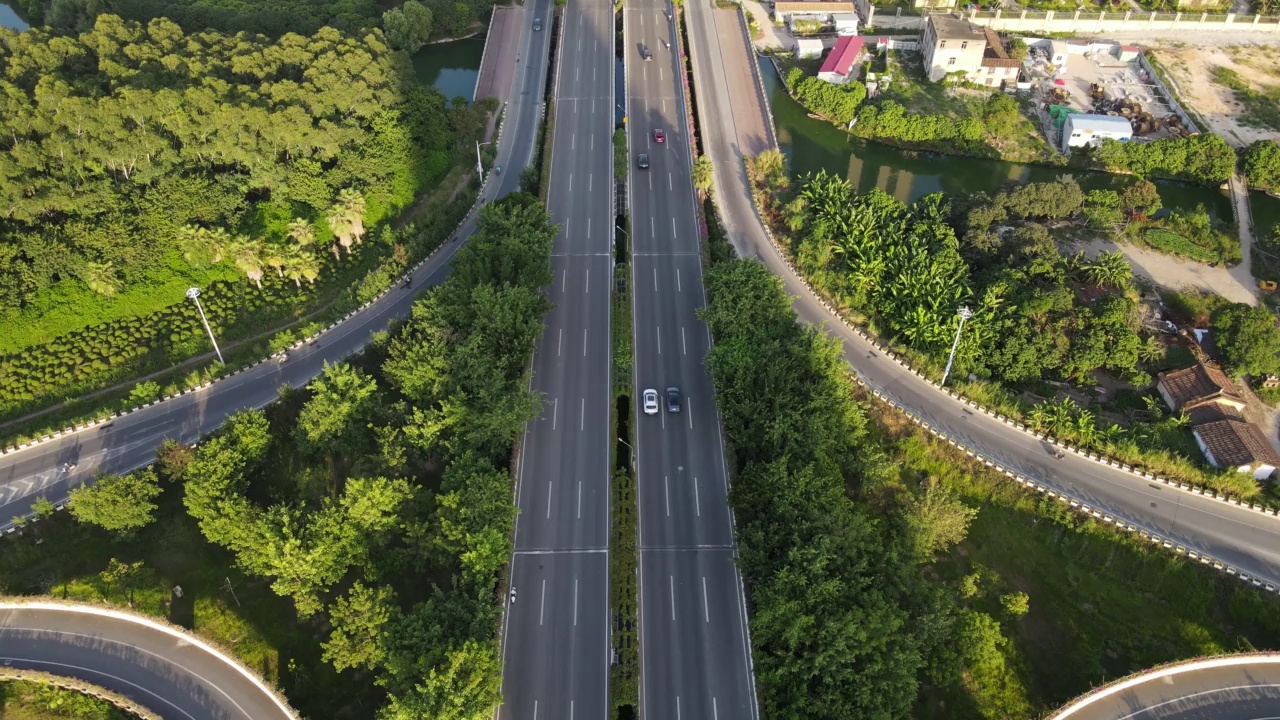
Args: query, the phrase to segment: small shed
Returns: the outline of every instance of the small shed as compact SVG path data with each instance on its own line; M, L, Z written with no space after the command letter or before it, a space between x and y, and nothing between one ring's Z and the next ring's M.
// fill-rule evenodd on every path
M824 51L825 48L823 40L819 38L795 38L795 50L797 58L804 59L820 57Z
M859 20L857 13L835 13L831 16L836 34L842 36L850 36L858 34Z
M1117 52L1117 57L1120 62L1130 62L1136 60L1141 53L1141 48L1135 45L1121 45Z

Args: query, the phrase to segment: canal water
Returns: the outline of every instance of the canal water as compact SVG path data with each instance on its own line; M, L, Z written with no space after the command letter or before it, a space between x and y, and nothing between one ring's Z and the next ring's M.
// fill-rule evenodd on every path
M0 0L0 27L4 27L13 29L23 31L29 28L29 24L22 20L10 4Z
M1047 182L1073 177L1085 190L1123 187L1130 179L1110 174L906 150L854 138L827 122L810 118L805 109L788 95L772 63L766 58L761 58L761 70L772 108L779 144L795 177L824 170L844 176L860 191L878 188L906 203L932 192L960 193L978 191L994 192L1007 183ZM1226 191L1185 183L1155 180L1165 207L1190 209L1203 203L1212 216L1231 220L1231 204ZM1253 197L1255 221L1261 231L1280 221L1280 201L1256 192Z
M459 96L464 97L469 103L473 100L486 38L482 34L473 37L427 45L413 55L412 60L417 78L422 84L435 87L450 100Z

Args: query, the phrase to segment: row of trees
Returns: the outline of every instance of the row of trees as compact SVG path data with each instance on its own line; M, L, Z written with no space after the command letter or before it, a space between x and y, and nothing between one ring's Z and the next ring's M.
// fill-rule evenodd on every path
M161 475L181 479L185 507L210 542L229 549L245 572L271 579L273 591L292 600L299 616L330 630L322 654L336 669L371 674L389 697L379 717L394 720L428 717L487 718L498 700L500 671L495 634L499 573L509 558L515 515L508 466L512 442L540 405L529 387L528 366L550 305L541 288L551 281L549 256L555 231L543 206L530 196L519 194L490 205L481 213L476 234L455 257L450 278L414 306L412 318L391 339L383 339L355 363L330 366L301 393L293 393L264 411L242 411L194 450L171 444L161 451ZM71 511L77 518L126 535L151 522L160 490L155 472L146 471L123 477L107 476L72 494Z
M864 411L855 401L838 343L816 330L798 325L780 281L755 261L730 261L715 266L706 276L709 305L704 313L716 342L708 359L730 451L740 472L729 493L737 521L741 568L751 603L751 637L763 715L801 720L843 717L908 717L922 684L952 688L968 673L1003 665L999 624L986 614L966 608L950 588L927 583L918 567L963 538L973 513L946 490L935 486L873 507L868 503L896 470L882 450L867 438Z
M1202 134L1193 137L1177 138L1165 138L1146 143L1129 142L1125 143L1105 139L1102 144L1081 156L1109 171L1128 172L1144 177L1165 177L1216 186L1226 182L1235 170L1237 159L1236 153L1219 135Z

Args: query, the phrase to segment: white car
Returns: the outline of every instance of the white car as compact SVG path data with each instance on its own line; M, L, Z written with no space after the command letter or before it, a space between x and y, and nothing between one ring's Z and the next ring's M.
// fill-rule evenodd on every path
M646 415L656 415L659 411L658 392L654 389L646 389L643 393L643 408Z

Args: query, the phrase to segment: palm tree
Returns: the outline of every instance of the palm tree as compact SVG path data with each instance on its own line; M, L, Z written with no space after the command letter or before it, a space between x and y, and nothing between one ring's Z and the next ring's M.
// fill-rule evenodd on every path
M230 240L228 233L222 228L209 229L194 225L186 225L179 229L177 238L178 246L185 260L194 268L204 268L222 261Z
M331 210L327 220L332 231L337 239L337 243L343 247L350 256L353 242L353 227L349 215L339 205L335 205ZM335 258L339 257L335 245Z
M314 229L310 222L301 218L296 218L289 224L288 236L294 240L299 247L308 247L315 243L315 236Z
M1043 431L1049 427L1050 423L1050 414L1044 403L1040 403L1031 408L1027 416L1028 425L1036 430Z
M305 251L295 246L290 246L290 250L285 253L284 274L300 288L303 278L314 284L319 273L320 267L320 261L313 253Z
M1141 361L1145 363L1153 363L1158 361L1163 358L1165 353L1163 345L1158 341L1154 335L1148 335L1138 349L1138 356Z
M112 262L99 263L95 262L87 262L82 271L82 278L89 288L94 292L107 297L113 296L121 288L121 281L116 277Z
M691 174L694 187L701 193L705 194L710 192L713 186L713 168L709 159L705 156L700 156L695 160L691 170Z
M1091 282L1100 287L1108 285L1124 291L1131 285L1133 277L1132 267L1122 253L1116 252L1103 252L1098 255L1091 264L1085 265L1084 270Z
M283 277L283 267L286 263L288 253L296 249L297 245L285 245L281 243L270 243L264 242L262 259L265 264L277 270L278 277Z
M346 188L339 192L337 201L331 210L330 223L335 214L344 216L345 227L349 228L349 232L356 244L360 244L365 231L363 224L365 209L365 200L359 192L353 188Z
M261 289L261 280L263 272L265 249L262 239L240 236L234 238L228 250L228 255L236 267L242 272Z

